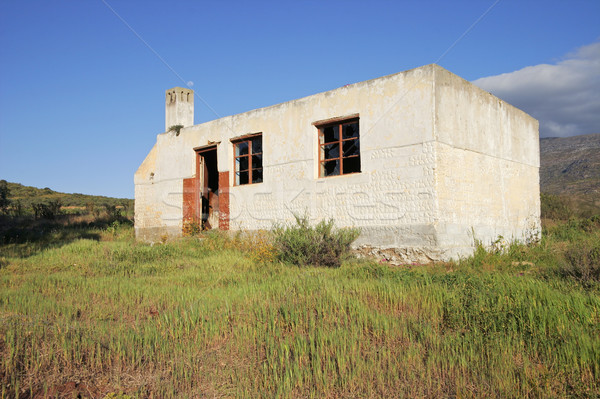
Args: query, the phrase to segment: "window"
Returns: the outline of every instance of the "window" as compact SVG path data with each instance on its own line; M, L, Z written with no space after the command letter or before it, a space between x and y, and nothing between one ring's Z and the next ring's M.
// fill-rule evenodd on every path
M235 186L263 182L262 145L262 134L255 134L233 141L234 151Z
M360 157L359 130L359 118L354 118L323 124L317 126L319 131L319 176L324 177L356 173L361 172Z

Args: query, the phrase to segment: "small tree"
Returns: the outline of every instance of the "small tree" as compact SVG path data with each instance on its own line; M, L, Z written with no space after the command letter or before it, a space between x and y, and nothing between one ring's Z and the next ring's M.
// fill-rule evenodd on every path
M13 201L11 205L11 211L12 215L18 217L22 216L24 211L23 206L20 200L15 200L17 201Z
M0 180L0 213L5 214L7 213L9 207L11 202L9 198L8 198L10 195L10 191L6 180Z
M58 200L54 200L56 201L51 201L47 204L43 203L34 203L31 205L36 219L42 218L47 219L53 219L61 213L61 209L62 203Z
M108 220L112 222L113 221L121 221L123 218L121 209L115 205L111 204L105 204L104 206Z

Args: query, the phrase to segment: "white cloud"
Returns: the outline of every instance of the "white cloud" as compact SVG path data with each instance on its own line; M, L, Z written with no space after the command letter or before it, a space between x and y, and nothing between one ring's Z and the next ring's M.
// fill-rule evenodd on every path
M528 67L509 73L477 79L473 83L526 112L540 121L540 136L545 137L562 137L581 134L600 133L600 42L578 48L576 52L567 55L560 61L555 64L542 64Z

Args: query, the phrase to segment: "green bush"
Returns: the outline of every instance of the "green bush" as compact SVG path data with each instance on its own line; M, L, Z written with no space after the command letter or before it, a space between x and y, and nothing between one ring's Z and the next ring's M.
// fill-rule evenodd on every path
M46 219L54 219L61 214L61 209L62 203L58 200L54 200L47 203L36 203L32 204L32 209L34 213L36 220L41 218Z
M116 205L112 204L105 204L104 206L107 218L110 222L119 221L123 219L122 211L123 210Z
M564 253L564 261L559 264L559 272L562 276L574 278L584 284L589 284L593 282L600 282L600 242L592 238L587 240L581 240L571 243Z
M283 262L295 264L300 266L311 265L333 267L339 267L343 259L349 252L351 243L358 238L360 231L355 228L335 228L333 220L323 221L311 228L307 215L302 217L295 215L296 224L291 226L275 226L274 231L274 242L278 252L278 258Z

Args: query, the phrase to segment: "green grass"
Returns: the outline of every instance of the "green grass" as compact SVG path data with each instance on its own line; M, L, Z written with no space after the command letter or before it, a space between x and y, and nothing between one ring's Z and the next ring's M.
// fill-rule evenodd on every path
M276 262L256 262L236 239L212 233L202 240L189 238L155 247L134 242L131 226L71 229L64 240L56 230L54 239L30 243L8 243L0 246L0 373L3 397L57 395L74 382L97 396L126 394L132 397L321 397L597 397L600 393L600 285L595 279L584 281L562 273L569 249L582 242L600 242L599 225L579 220L555 225L545 230L542 241L534 246L511 245L502 252L477 251L472 258L458 262L424 266L393 267L372 261L345 261L340 268L297 267ZM72 237L78 230L83 238Z

